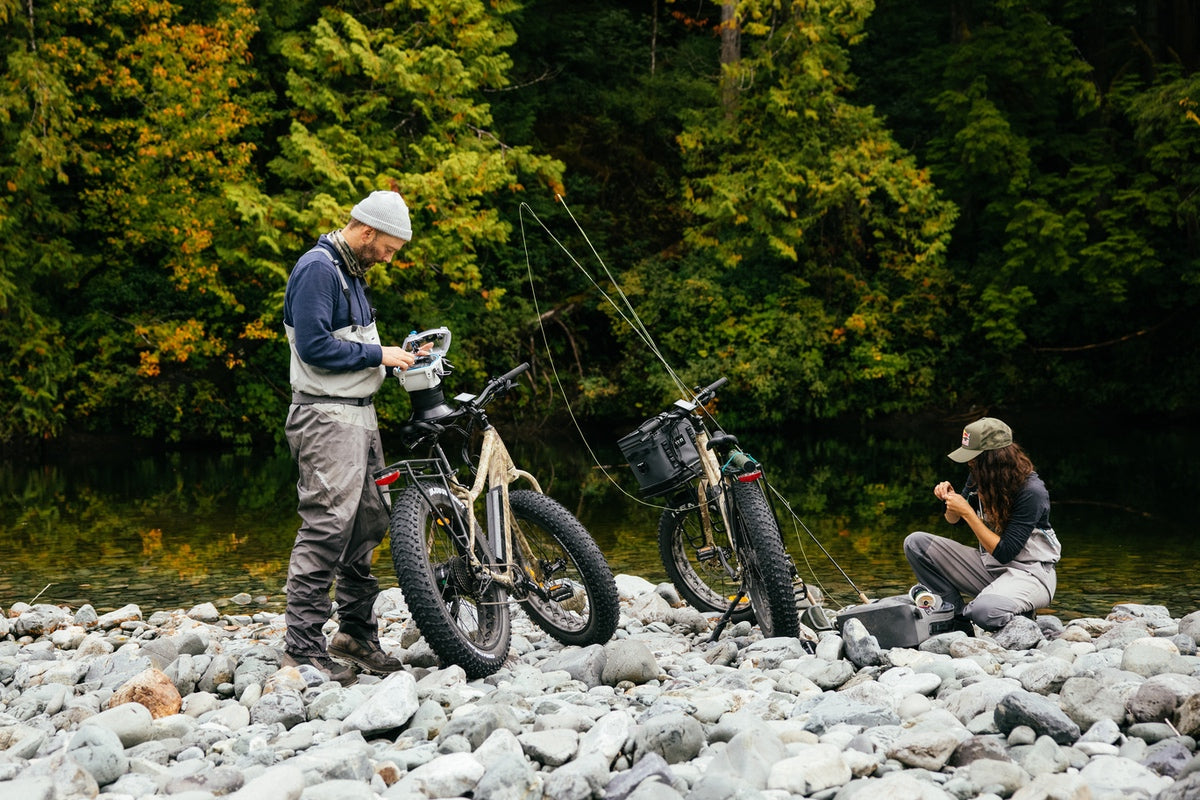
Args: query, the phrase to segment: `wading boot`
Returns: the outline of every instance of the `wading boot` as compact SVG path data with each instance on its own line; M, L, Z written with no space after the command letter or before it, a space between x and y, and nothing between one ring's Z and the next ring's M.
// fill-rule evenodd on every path
M334 657L357 665L361 670L372 673L386 675L403 669L403 665L400 661L385 653L377 642L353 638L348 634L339 632L335 634L328 648L329 654Z
M348 687L357 681L357 674L353 668L335 663L328 656L297 656L285 651L280 661L281 666L289 666L297 668L308 667L324 676L327 682L332 681ZM302 674L306 670L301 670Z

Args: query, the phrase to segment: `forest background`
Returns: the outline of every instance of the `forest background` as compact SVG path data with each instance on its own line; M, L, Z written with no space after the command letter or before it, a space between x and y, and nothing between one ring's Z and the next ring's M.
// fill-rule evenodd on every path
M520 414L559 415L564 391L574 413L596 419L636 419L677 395L661 367L610 303L609 270L672 365L690 384L730 377L725 404L744 425L1050 406L1161 416L1193 416L1200 393L1200 14L1187 0L879 0L588 0L424 0L316 2L309 0L0 0L0 366L0 443L12 450L97 432L179 443L278 444L289 395L281 308L288 269L319 233L342 226L353 203L375 188L398 189L412 206L414 239L393 264L369 274L385 338L398 342L409 329L450 326L462 389L526 359L535 365ZM379 406L385 426L408 412L403 403Z

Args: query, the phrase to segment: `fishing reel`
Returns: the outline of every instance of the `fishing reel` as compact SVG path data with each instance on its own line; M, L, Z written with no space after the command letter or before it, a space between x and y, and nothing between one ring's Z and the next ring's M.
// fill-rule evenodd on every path
M449 328L442 327L418 332L411 332L401 345L405 350L415 353L428 342L433 344L428 353L418 356L414 364L406 370L395 372L396 376L401 385L409 394L412 407L410 421L434 421L452 413L453 409L446 404L441 385L441 378L453 370L453 365L445 359L452 337Z
M922 610L927 612L932 611L940 607L941 603L941 598L923 585L917 584L910 589L909 594L915 605Z

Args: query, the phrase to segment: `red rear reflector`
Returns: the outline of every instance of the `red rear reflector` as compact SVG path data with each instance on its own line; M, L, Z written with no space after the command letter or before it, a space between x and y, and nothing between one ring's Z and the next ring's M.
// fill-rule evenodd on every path
M737 476L737 481L744 483L749 483L758 480L762 475L762 470L757 470L752 472L742 474Z
M386 486L390 485L399 479L400 475L399 470L394 470L375 479L375 483L379 486Z

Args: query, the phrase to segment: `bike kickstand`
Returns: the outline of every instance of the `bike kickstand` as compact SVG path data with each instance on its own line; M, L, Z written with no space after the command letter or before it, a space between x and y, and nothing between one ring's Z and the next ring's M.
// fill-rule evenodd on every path
M714 642L718 639L724 628L728 623L735 609L744 597L746 593L744 588L739 590L727 609L718 621L708 641L709 643Z

